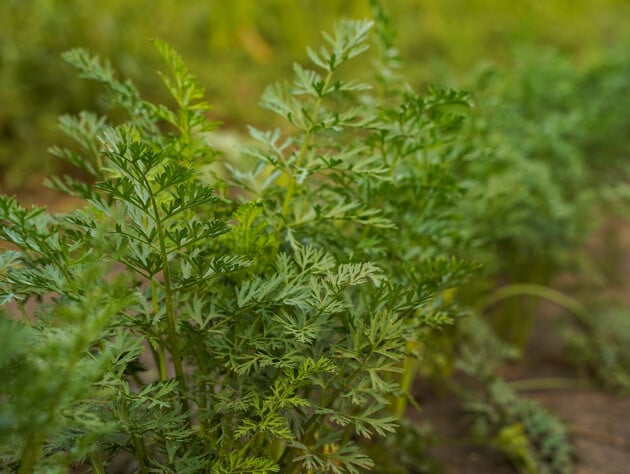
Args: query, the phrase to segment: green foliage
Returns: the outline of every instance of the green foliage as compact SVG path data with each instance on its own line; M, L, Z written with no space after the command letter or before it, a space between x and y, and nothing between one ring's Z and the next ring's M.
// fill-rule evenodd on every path
M559 420L536 402L519 397L512 389L495 374L496 368L516 355L514 349L498 339L490 328L481 319L473 318L461 327L462 333L462 342L459 347L458 367L475 381L478 388L461 390L465 402L464 406L471 423L470 430L474 439L486 443L503 453L521 473L573 473L572 449L565 428Z
M63 129L77 142L76 151L57 146L53 153L81 167L97 184L91 185L67 176L50 180L50 185L86 200L84 208L55 216L40 208L24 209L12 197L0 200L1 238L17 249L3 252L0 284L3 302L15 304L24 320L3 323L2 339L15 330L18 343L3 345L3 463L24 473L88 462L97 473L121 451L131 451L140 472L358 472L375 466L362 447L361 440L393 434L399 421L389 406L399 395L402 364L427 329L450 324L453 314L434 302L440 291L457 285L475 267L452 256L451 245L459 240L450 208L459 190L441 162L462 115L452 107L468 104L465 94L434 89L426 99L404 88L379 97L370 96L370 85L338 79L337 70L366 50L371 21L341 22L318 51L309 50L314 69L295 65L295 82L271 86L263 96L262 105L284 117L295 129L291 135L250 129L256 144L247 151L255 162L246 172L233 167L228 181L201 171L219 157L207 142L215 124L207 120L202 90L181 59L165 42L154 43L169 69L161 78L175 101L175 109L145 101L131 81L119 81L110 64L79 49L64 56L86 78L105 85L109 101L127 112L129 119L118 125L90 113L60 119ZM417 204L400 212L404 202ZM51 383L46 373L59 375ZM197 179L209 175L212 183Z
M485 68L478 74L474 87L477 105L475 117L470 122L470 140L483 146L473 146L473 155L466 165L464 176L473 179L465 214L473 221L481 239L506 257L506 265L498 270L508 273L525 262L534 269L523 279L545 284L552 271L574 259L574 248L593 227L594 221L590 216L595 203L613 202L626 194L624 178L628 172L624 159L627 152L627 141L622 131L626 126L624 115L613 112L620 106L624 108L627 83L619 79L626 74L622 60L594 66L583 72L578 70L566 56L546 50L520 49L515 69Z
M584 321L582 325L569 327L565 333L567 348L573 360L581 367L594 374L599 383L607 389L623 393L627 393L630 388L630 373L628 369L630 362L630 316L627 309L622 307L609 306L601 308L595 308Z
M381 474L405 474L409 472L419 473L438 474L443 472L442 466L435 460L430 457L427 452L429 447L437 443L433 436L430 426L426 425L418 426L411 421L403 419L396 432L388 435L387 437L367 446L368 453L374 458L375 462L374 472Z
M511 71L495 67L482 67L473 85L476 106L466 127L465 141L469 148L466 157L457 164L464 197L459 203L464 226L470 231L469 240L477 245L476 258L485 264L485 272L491 280L479 281L459 293L474 306L479 291L491 291L496 282L492 275L499 275L504 284L532 283L549 285L555 275L564 270L579 272L592 265L579 249L600 221L601 208L613 206L618 211L627 205L627 139L622 131L627 125L623 113L610 113L620 106L624 108L627 82L618 80L626 74L622 61L579 71L566 56L545 50L524 48L519 51L517 64ZM491 315L494 327L502 337L522 347L529 338L535 307L522 299L508 301L493 308Z
M565 428L560 421L534 401L520 398L500 380L495 380L488 385L487 397L470 401L466 406L473 420L472 433L476 438L486 441L506 455L521 473L573 473L572 450Z
M169 101L148 100L130 79L121 80L112 64L79 48L63 54L82 76L106 90L106 108L61 117L59 124L69 141L50 150L84 175L49 178L48 185L83 200L84 207L62 215L20 206L15 198L0 197L0 303L5 306L0 326L0 463L5 470L65 472L73 464L88 464L99 473L126 454L139 472L382 472L434 467L407 451L427 446L427 435L403 421L416 372L447 375L459 367L481 385L469 405L477 437L507 455L523 472L570 472L570 448L561 424L537 405L516 396L494 373L516 351L496 337L492 328L466 308L488 299L479 295L500 278L545 284L581 241L594 203L623 197L627 191L616 159L592 161L587 151L607 138L612 156L624 156L624 140L612 138L628 124L622 118L603 121L601 131L593 126L628 85L619 79L627 63L594 70L585 77L555 55L537 62L526 56L518 72L486 71L475 84L475 109L470 94L448 88L431 87L422 95L404 82L390 20L378 2L371 2L376 21L342 21L318 49L307 49L308 65L293 64L293 78L267 87L260 104L275 116L268 130L252 126L243 155L223 154L212 147L216 131L202 87L180 56L166 42L153 42L167 69L159 74ZM575 338L591 368L603 360L601 375L624 387L625 335L617 337L593 321L593 338ZM374 45L372 81L364 80L362 55ZM584 100L592 84L601 84L607 93ZM527 325L511 316L506 322L520 330Z

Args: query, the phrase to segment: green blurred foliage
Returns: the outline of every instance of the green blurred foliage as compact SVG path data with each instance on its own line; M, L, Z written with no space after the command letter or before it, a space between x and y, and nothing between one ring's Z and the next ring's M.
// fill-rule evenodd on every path
M317 42L321 31L342 17L364 17L370 14L368 0L183 0L176 2L165 0L95 0L88 2L77 0L3 0L0 4L0 186L6 191L27 184L38 185L41 178L31 172L48 172L55 163L45 151L48 145L60 141L56 124L58 115L85 109L103 110L107 104L94 103L88 86L72 79L72 72L59 58L60 53L76 46L85 47L112 59L117 70L154 96L147 99L160 99L166 95L152 73L158 61L148 44L149 39L160 37L182 52L192 70L196 71L216 109L212 114L234 127L262 120L257 102L264 85L289 72L293 61L303 59L305 46ZM412 82L422 84L465 75L472 66L486 59L511 62L514 45L550 45L584 62L599 57L612 47L625 43L628 36L627 20L630 6L626 0L567 0L506 2L502 0L399 0L386 3L399 34L398 44L411 72Z
M459 181L466 190L466 199L462 200L463 225L471 231L478 246L477 259L484 262L489 279L476 281L459 295L471 294L473 302L481 290L490 290L497 285L497 276L502 285L525 282L549 285L562 270L594 277L596 265L581 249L592 232L612 212L627 209L630 175L630 114L630 55L622 50L594 60L587 66L578 66L566 55L548 49L525 47L515 51L515 63L511 68L491 66L481 67L469 85L476 103L463 140L471 150L459 171ZM500 335L523 348L529 337L538 301L513 298L496 306L492 312L493 325Z

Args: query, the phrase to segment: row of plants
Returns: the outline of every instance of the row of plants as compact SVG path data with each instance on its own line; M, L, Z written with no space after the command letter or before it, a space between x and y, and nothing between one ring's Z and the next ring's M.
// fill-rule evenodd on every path
M377 2L372 2L375 20L341 22L318 49L309 49L310 66L294 65L292 79L266 88L260 104L285 122L278 130L249 129L251 138L240 154L224 155L211 145L218 125L210 120L202 89L179 55L166 42L153 42L168 69L161 76L174 106L145 100L131 80L120 80L110 64L79 48L63 55L84 77L105 87L113 118L86 112L61 118L60 126L76 145L52 148L53 153L77 168L86 179L66 176L49 179L48 185L85 201L82 208L56 215L39 207L23 208L14 197L0 197L0 236L7 248L0 255L0 394L0 463L8 472L66 472L70 466L112 473L119 462L138 472L419 472L433 467L422 457L426 434L406 421L405 413L415 403L411 384L419 372L448 377L457 369L478 381L480 389L464 394L476 436L505 453L524 472L571 472L571 450L562 424L537 405L517 397L492 370L526 341L530 324L508 313L489 323L481 317L498 279L512 284L507 293L554 296L545 286L584 239L583 223L603 199L620 201L626 191L616 163L628 150L616 132L629 124L606 115L610 97L623 98L624 81L614 79L629 64L622 62L581 77L568 64L551 59L536 70L481 73L475 94L434 87L420 95L404 81L388 18ZM596 368L601 344L614 351L617 371L623 370L624 346L591 337L589 311L579 311L578 340L594 350L586 362ZM347 69L374 45L372 76L352 77ZM607 93L583 99L586 84L601 83ZM611 139L601 160L590 159L606 136Z

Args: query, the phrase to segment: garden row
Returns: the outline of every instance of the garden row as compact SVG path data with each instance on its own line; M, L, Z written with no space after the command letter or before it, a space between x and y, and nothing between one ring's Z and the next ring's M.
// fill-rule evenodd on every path
M61 215L22 206L12 197L0 197L0 238L7 244L0 256L0 301L6 306L0 324L0 462L3 469L21 472L62 472L79 463L101 474L123 459L138 472L362 472L406 472L420 467L422 432L405 420L405 412L415 403L410 389L417 374L449 378L457 369L478 382L470 396L476 409L476 435L504 452L523 472L571 472L571 452L562 424L537 405L516 396L494 370L526 343L532 319L507 310L489 321L482 315L492 301L512 295L533 294L566 302L547 286L555 274L573 265L595 214L604 203L622 206L626 196L627 116L629 59L612 57L586 71L578 71L563 57L523 52L522 66L510 72L489 68L479 72L471 94L435 87L419 94L405 83L387 17L374 2L375 21L342 21L319 49L308 50L310 66L295 65L292 79L266 88L260 104L285 122L276 130L251 129L241 154L221 154L211 145L218 125L210 121L203 91L178 54L164 42L154 42L168 69L161 77L175 104L172 108L143 99L131 81L118 79L109 63L78 49L63 56L86 78L103 85L116 116L127 115L121 124L89 112L60 118L61 127L76 146L52 148L53 154L76 166L87 179L68 176L49 179L49 185L86 201L84 207ZM582 362L613 389L628 389L628 348L604 337L597 319L581 306L568 303L587 356ZM346 79L351 64L372 45L373 76Z

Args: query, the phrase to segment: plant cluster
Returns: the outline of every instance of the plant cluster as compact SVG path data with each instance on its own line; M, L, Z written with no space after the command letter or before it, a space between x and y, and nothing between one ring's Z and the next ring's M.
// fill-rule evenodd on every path
M604 387L615 392L628 393L630 386L630 318L627 308L611 305L605 305L601 307L595 307L592 317L587 319L583 325L578 327L570 327L565 330L565 336L567 348L571 357L579 367L593 374L599 383Z
M535 75L523 77L530 95L512 98L506 81L484 75L488 91L475 110L467 92L432 87L422 96L405 83L399 72L401 61L385 11L373 1L374 21L342 21L319 49L307 49L310 65L294 64L292 80L267 87L260 103L283 124L269 131L251 127L249 145L237 157L221 154L212 144L217 135L202 88L174 49L162 41L153 42L168 69L160 76L170 96L170 106L145 99L130 80L120 80L110 63L77 48L63 56L83 77L104 86L112 111L109 117L90 112L61 117L59 124L74 145L52 147L52 153L80 170L84 180L69 176L49 178L48 185L83 200L82 208L58 215L39 207L23 208L14 197L0 196L0 312L0 467L22 473L67 471L68 466L84 465L101 474L124 457L136 472L212 473L277 472L404 472L423 463L408 450L425 446L428 436L403 418L412 403L412 383L417 372L449 375L457 368L476 379L481 387L470 407L477 435L507 455L524 472L570 473L570 448L561 424L538 406L515 396L494 374L496 366L515 354L479 316L486 307L480 294L502 277L545 284L581 235L575 221L586 215L602 189L587 180L589 165L575 141L575 129L586 128L603 108L596 102L579 118L559 100L553 114L541 114L539 107L550 100ZM368 49L371 29L377 30L373 80L346 79L348 68ZM611 335L594 327L595 338L578 341L596 348ZM615 370L626 358L624 351L602 352ZM532 128L542 123L548 135L541 141ZM513 271L527 261L531 272ZM580 312L582 329L590 324ZM598 143L593 134L582 143ZM511 295L523 285L503 291Z
M245 169L232 168L226 180L207 166L218 159L207 138L216 125L208 121L202 91L180 57L163 42L154 43L169 68L163 79L176 104L175 109L145 101L131 82L118 80L109 64L78 49L64 55L86 78L105 84L111 101L129 114L129 120L117 126L90 112L60 119L63 130L78 143L78 151L57 147L52 150L93 177L94 185L67 176L50 180L50 185L86 200L84 208L54 216L41 208L23 209L14 198L1 197L1 238L15 248L2 253L2 300L19 308L23 322L3 320L3 338L14 331L19 336L3 349L3 466L25 474L40 468L61 470L72 463L88 462L97 473L120 451L131 451L139 472L356 472L374 465L356 441L393 432L404 409L412 373L410 363L426 329L448 325L453 318L438 294L457 285L473 266L451 257L450 246L458 240L450 208L458 187L440 161L462 119L454 108L468 104L465 94L434 89L426 99L408 90L387 91L387 101L371 94L369 85L337 79L337 69L366 50L371 21L342 22L319 51L309 50L314 70L295 65L295 82L270 86L262 99L263 106L284 117L295 132L250 130L257 144L246 151L254 162ZM211 185L198 179L210 175Z
M573 472L572 449L566 429L558 419L534 401L520 397L511 387L496 374L497 369L505 363L518 357L518 352L510 345L499 339L489 325L479 318L469 318L460 328L460 342L458 348L457 367L474 382L475 389L459 387L465 413L470 422L470 432L473 439L492 447L505 455L520 473L532 474L537 473L563 474Z

